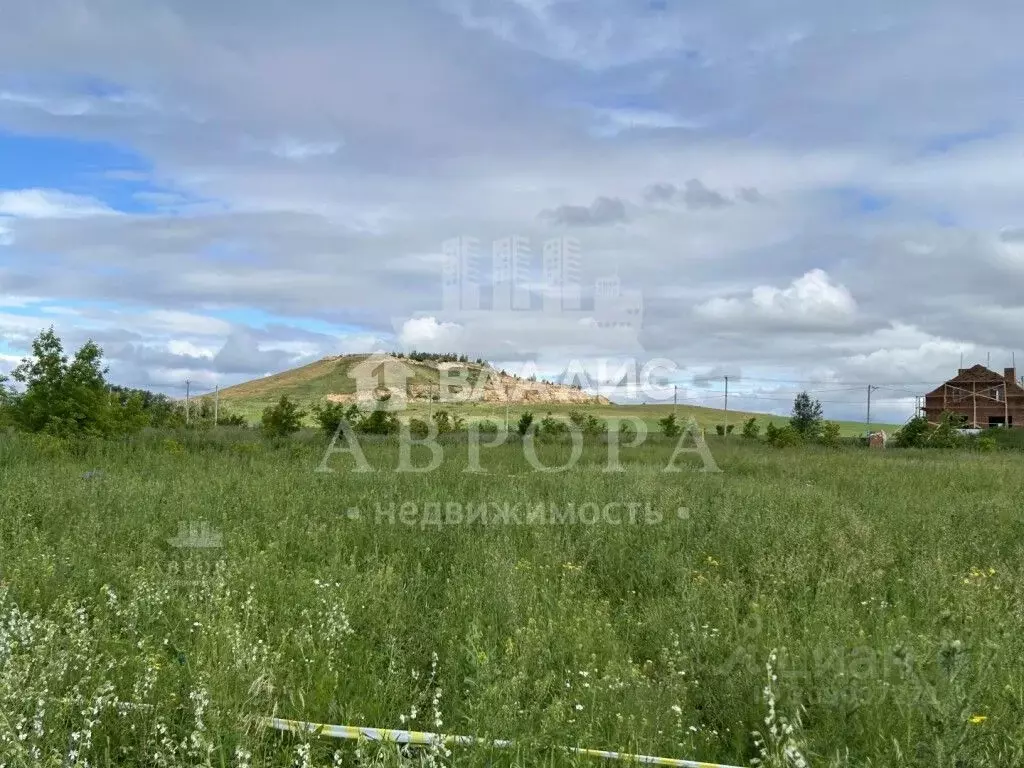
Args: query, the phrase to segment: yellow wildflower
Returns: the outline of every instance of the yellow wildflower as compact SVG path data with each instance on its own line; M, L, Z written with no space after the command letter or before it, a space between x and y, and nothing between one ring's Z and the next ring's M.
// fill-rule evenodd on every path
M987 716L981 715L974 715L969 718L969 723L974 724L981 724L987 720Z

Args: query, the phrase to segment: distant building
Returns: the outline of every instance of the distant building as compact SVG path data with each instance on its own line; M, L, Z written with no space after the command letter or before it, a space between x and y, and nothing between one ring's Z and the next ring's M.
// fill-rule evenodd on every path
M1001 426L1024 427L1024 390L1016 376L1015 368L1005 368L1001 375L979 364L972 367L959 369L957 375L926 395L923 411L929 422L938 423L946 412L961 416L971 428L983 428Z

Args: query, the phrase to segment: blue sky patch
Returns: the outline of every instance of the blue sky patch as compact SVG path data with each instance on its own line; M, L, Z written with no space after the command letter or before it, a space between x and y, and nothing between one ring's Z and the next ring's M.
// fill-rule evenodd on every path
M170 191L149 181L152 166L138 154L109 143L47 136L29 136L0 131L0 189L16 190L33 188L54 190L97 199L114 209L128 213L147 213L159 210L157 205L139 194Z

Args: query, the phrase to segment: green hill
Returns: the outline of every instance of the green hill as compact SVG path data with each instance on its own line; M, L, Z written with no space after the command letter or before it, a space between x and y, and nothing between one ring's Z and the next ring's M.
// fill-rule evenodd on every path
M371 355L346 355L325 358L294 369L256 379L220 390L221 401L241 408L266 405L279 399L281 395L287 395L292 399L306 405L321 401L329 395L351 395L356 392L355 379L352 373L353 368L366 360ZM439 380L439 371L435 365L407 360L401 361L415 371L410 381L411 385L436 386Z
M435 403L427 393L436 392L441 377L437 362L402 359L412 372L408 382L411 395L407 408L409 414L424 418L439 407L456 411L469 420L491 420L503 425L507 417L513 426L522 412L529 411L540 417L548 413L563 417L575 408L603 419L632 417L641 418L653 431L661 418L674 411L682 422L692 417L701 426L710 431L720 424L733 424L737 435L744 420L755 416L764 428L770 421L780 426L788 422L787 417L760 413L731 411L693 405L651 404L618 404L607 402L558 402L555 398L565 395L588 400L584 393L559 385L541 385L553 395L549 402L495 402ZM353 369L371 356L361 354L330 357L296 368L228 387L220 391L220 401L226 410L243 415L251 421L258 421L264 408L286 395L308 411L312 405L326 401L328 397L355 398L356 384ZM863 434L865 424L858 422L840 422L844 435ZM481 366L471 363L458 364L471 371L481 371ZM891 431L894 425L875 425ZM505 382L522 381L507 377Z

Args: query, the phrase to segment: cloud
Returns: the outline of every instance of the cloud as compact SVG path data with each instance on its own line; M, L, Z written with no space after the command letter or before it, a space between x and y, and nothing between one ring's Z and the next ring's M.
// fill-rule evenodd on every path
M693 386L705 388L715 383L716 387L728 375L731 384L737 384L742 381L742 377L740 369L733 367L713 366L712 368L694 375L692 379Z
M683 199L688 208L692 209L709 208L718 208L730 204L721 194L710 189L697 179L687 180L683 195Z
M0 190L0 214L12 217L35 219L62 218L74 218L115 213L109 207L90 197L66 193L58 190L31 189L21 190Z
M643 199L649 203L671 203L680 202L691 210L723 208L733 203L720 193L710 188L698 179L690 179L685 184L684 188L680 189L670 182L658 182L647 187L643 193ZM758 199L756 189L746 189L741 192L744 200L751 202Z
M764 197L757 188L751 187L742 187L737 192L737 196L739 199L749 203L758 203L764 201Z
M449 0L445 4L467 28L490 34L502 41L559 61L569 62L594 71L602 71L672 54L686 49L690 37L682 19L650 9L646 12L603 3L594 3L595 9L549 0L515 0L509 3L496 3L485 0Z
M312 158L334 155L343 146L343 142L339 140L319 141L298 138L290 136L285 136L273 141L263 141L247 138L242 145L255 151L264 152L282 159L293 161L303 161Z
M439 322L435 317L419 317L406 320L399 331L398 341L403 349L430 352L448 352L459 348L463 333L463 329L459 324L448 322Z
M295 355L279 349L263 349L255 334L243 329L237 329L230 334L222 347L213 358L213 363L218 371L229 374L262 375L282 370L294 364L297 359L303 359L304 355Z
M168 310L153 310L145 313L145 319L155 329L171 333L204 336L222 336L231 332L231 324L219 319L187 312Z
M849 324L856 317L857 305L851 293L843 286L832 282L827 273L818 268L808 272L783 289L765 285L755 287L748 298L714 298L697 306L694 311L705 320L742 326L766 321L813 330L829 326Z
M541 216L557 225L571 226L602 226L619 223L626 221L627 215L625 203L619 198L602 197L597 198L588 206L564 205L542 212Z

